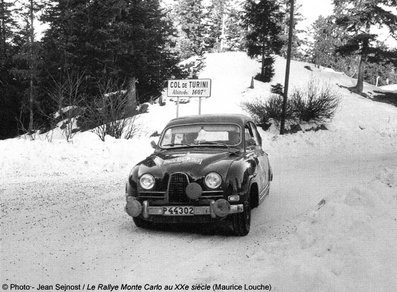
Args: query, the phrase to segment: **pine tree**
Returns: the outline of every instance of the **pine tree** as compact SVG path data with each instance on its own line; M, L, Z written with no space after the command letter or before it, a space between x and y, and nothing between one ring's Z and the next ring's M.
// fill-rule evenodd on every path
M274 0L261 0L257 3L252 0L248 0L245 6L245 22L248 32L246 38L247 53L251 57L261 56L262 61L261 72L259 76L259 79L265 82L269 82L274 74L273 64L274 60L271 54L279 54L282 47L282 41L280 38L280 34L282 30L281 23L284 15L281 13L279 4Z
M173 44L172 38L176 34L171 24L166 18L157 0L142 1L136 0L92 0L72 0L66 1L58 0L46 13L43 19L51 25L45 36L44 45L48 52L46 57L53 76L57 76L58 80L63 74L57 69L85 73L85 93L89 96L94 96L98 94L98 82L108 79L117 80L119 84L129 84L129 91L138 92L138 98L140 102L146 101L152 96L158 95L162 89L163 83L169 76L178 74L177 64L178 60L172 48Z
M23 15L25 18L27 24L26 28L28 32L28 42L26 43L28 52L29 74L29 120L28 133L32 133L33 129L34 117L34 106L36 98L35 87L35 80L37 77L37 69L38 57L37 50L35 50L35 40L34 21L36 18L36 13L40 10L41 6L34 0L29 0L25 5L26 12Z
M243 41L245 33L242 23L242 8L241 1L223 0L217 0L203 1L191 0L185 1L179 0L175 10L179 13L175 16L178 20L177 26L180 24L182 28L180 32L180 36L179 41L181 45L182 57L186 58L195 55L201 56L206 52L232 50L239 50L243 49Z
M369 61L374 61L387 58L390 53L381 48L376 47L377 34L371 33L371 26L376 25L384 26L389 28L391 34L396 37L397 25L397 15L390 12L392 8L397 6L397 0L334 0L336 19L336 24L347 31L350 34L346 44L339 46L337 51L343 55L359 54L360 58L358 69L358 75L355 90L359 93L363 93L363 85L365 68L365 64Z
M236 5L235 1L227 0L211 0L210 4L207 8L207 15L209 27L209 37L211 41L210 46L214 51L220 52L226 50L230 45L230 41L228 46L227 42L232 37L228 35L232 30L237 28L240 21L240 19L236 18L237 14L236 9ZM233 23L231 22L231 18L233 18Z
M19 76L24 85L28 89L24 92L25 100L22 110L23 112L27 109L29 117L27 131L30 135L38 127L38 123L35 122L35 112L37 112L36 108L38 104L37 99L38 65L40 60L39 56L40 44L37 42L35 34L35 21L37 21L37 13L43 6L38 0L26 0L20 4L22 4L20 16L23 20L24 24L18 33L19 37L19 45L20 49L14 57L16 61L16 66L14 69L14 73Z
M85 41L93 36L87 34L93 32L89 28L89 22L92 17L89 10L89 0L67 0L65 1L59 0L53 1L46 8L40 20L49 25L49 29L45 33L43 39L43 44L45 55L43 56L46 67L43 73L47 77L46 81L54 79L59 81L70 71L78 71L85 60L80 58L86 44ZM103 21L107 21L105 16ZM47 87L46 83L42 86Z
M181 39L180 49L185 52L183 56L185 58L196 55L201 57L208 51L209 47L213 46L215 41L214 38L209 36L209 21L202 0L179 0L177 5L178 17L183 35Z
M224 22L223 47L222 45L223 50L240 51L245 49L245 43L246 31L244 28L243 12L243 8L239 1L235 2L236 1L232 1L227 4L226 10L226 14L224 18Z
M290 0L280 0L280 10L283 15L282 26L282 32L280 38L283 43L280 53L283 57L287 58L288 37L290 22L290 18L289 14L290 8ZM298 11L303 5L295 5L294 10L294 23L292 48L291 55L292 59L297 59L299 55L298 49L303 41L299 35L305 31L296 29L297 24L304 19L303 15Z
M337 26L334 20L335 16L329 16L325 18L321 16L312 24L311 33L314 39L309 51L310 57L309 61L319 66L329 67L337 71L343 72L352 77L357 76L357 70L355 64L357 63L358 57L354 55L341 56L336 50L339 47L346 43L349 37L345 30ZM364 79L365 81L375 85L377 77L381 77L379 82L386 82L386 79L392 80L396 79L392 73L392 65L378 60L376 63L372 62L367 63L364 73ZM380 44L375 46L387 51L386 46Z
M2 22L3 29L6 33L6 46L10 51L3 51L3 56L6 56L5 62L8 68L8 72L5 72L4 77L8 76L8 78L12 77L12 81L6 86L12 86L17 84L18 90L13 92L16 96L13 104L18 103L18 110L21 114L14 112L14 123L19 119L19 126L32 134L34 126L34 115L36 100L36 94L35 90L37 77L38 52L37 48L38 44L35 39L34 24L37 12L40 8L38 1L34 0L26 0L18 3L19 8L14 10L14 14L10 14L9 21L14 27L8 30L4 29L4 25L7 21ZM23 24L16 25L16 22L23 22ZM26 124L26 114L28 117Z
M13 36L13 30L17 29L18 27L17 23L13 14L15 10L14 4L10 1L4 0L0 0L0 64L4 64L6 58L8 54L8 50L10 46L10 41Z
M18 79L12 73L14 66L13 56L18 52L17 38L16 32L19 27L16 20L16 16L17 10L13 2L9 0L1 0L0 3L0 139L8 138L17 134L17 127L16 118L18 115L21 102L21 92L23 89Z
M324 16L320 16L312 25L310 29L313 38L313 42L311 45L311 50L310 52L311 58L308 60L318 66L322 66L332 68L335 70L344 72L350 76L354 76L355 72L354 65L356 58L355 56L342 56L336 52L336 48L346 43L348 36L345 31L336 25L335 24L335 16L322 17Z

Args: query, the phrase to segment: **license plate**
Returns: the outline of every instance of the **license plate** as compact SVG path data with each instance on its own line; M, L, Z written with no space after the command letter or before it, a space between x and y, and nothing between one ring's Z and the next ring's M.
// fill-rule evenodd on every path
M170 206L166 207L163 207L163 215L174 216L193 216L194 214L194 208L191 206Z

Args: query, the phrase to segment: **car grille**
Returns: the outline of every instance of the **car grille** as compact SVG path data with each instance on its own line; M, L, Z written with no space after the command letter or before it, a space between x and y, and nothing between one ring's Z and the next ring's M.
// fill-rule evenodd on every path
M186 203L190 202L190 200L186 195L186 194L185 190L189 182L189 180L186 174L180 173L175 173L171 175L169 182L168 190L169 200L170 203Z
M225 197L223 195L223 191L203 191L201 198L204 199L212 199L216 200L217 199Z
M146 199L164 199L165 195L165 192L142 192L139 194L139 198Z

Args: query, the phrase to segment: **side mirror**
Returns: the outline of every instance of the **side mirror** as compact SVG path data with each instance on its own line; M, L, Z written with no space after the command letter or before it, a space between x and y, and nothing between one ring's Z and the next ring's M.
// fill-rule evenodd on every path
M155 141L152 140L150 143L152 148L157 149L158 147L158 146Z

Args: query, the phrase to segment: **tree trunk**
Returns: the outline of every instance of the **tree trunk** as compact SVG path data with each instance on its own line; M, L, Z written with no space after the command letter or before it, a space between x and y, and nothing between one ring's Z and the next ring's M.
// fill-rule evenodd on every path
M363 45L362 52L361 52L359 64L358 69L358 74L357 83L355 87L355 90L356 92L361 94L363 91L364 74L365 68L365 64L367 60L367 55L369 44L369 40L364 40Z
M355 91L360 94L363 92L364 73L365 69L365 65L367 61L368 52L369 44L369 40L368 38L363 40L362 47L358 69L358 74L357 83L355 87ZM366 33L369 34L370 30L370 26L371 25L367 24L366 29Z
M1 0L1 13L0 15L2 19L1 20L2 25L1 28L1 46L0 59L2 63L5 62L6 58L6 30L5 17L6 19L5 12L5 5L4 0Z
M264 46L263 44L262 51L262 55L261 70L261 79L265 78L264 77L264 71L265 71L264 67L265 53Z
M225 27L226 19L225 14L222 10L222 25L221 30L220 43L220 47L219 52L223 52L224 48L225 38Z
M290 13L290 18L289 35L287 53L286 68L285 75L284 88L283 97L282 112L281 116L280 133L282 135L284 134L285 128L286 111L287 107L288 91L289 85L290 65L292 48L292 44L294 24L294 0L291 0Z
M360 58L358 70L358 74L357 85L356 83L355 89L358 93L362 93L363 91L363 87L364 71L365 67L364 56L360 56Z
M34 40L34 26L33 28L34 22L33 24L34 18L34 10L33 12L34 6L33 8L34 3L32 2L35 0L30 0L30 63L29 67L30 71L30 79L29 100L29 110L30 114L29 123L29 129L28 127L29 134L31 134L33 130L33 109L34 101L33 82L34 74L33 70L34 66L34 54L33 50Z
M136 77L130 77L128 83L128 90L127 94L128 98L128 102L126 112L127 115L131 115L135 114L137 105L137 95L136 84L138 81Z

